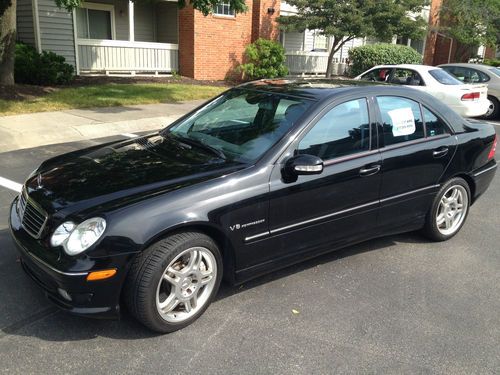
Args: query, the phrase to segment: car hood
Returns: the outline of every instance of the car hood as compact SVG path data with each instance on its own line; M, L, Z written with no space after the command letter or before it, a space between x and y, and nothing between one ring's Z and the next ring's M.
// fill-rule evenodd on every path
M107 206L118 207L124 204L185 187L230 173L243 167L243 164L224 160L217 156L178 141L170 137L165 137L157 133L156 134L125 141L120 141L63 155L47 161L26 181L26 190L30 198L50 214L61 212L65 215L79 211L89 210L98 206L103 209Z

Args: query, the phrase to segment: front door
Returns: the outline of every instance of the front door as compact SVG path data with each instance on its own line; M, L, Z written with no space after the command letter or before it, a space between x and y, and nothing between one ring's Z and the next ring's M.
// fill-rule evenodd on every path
M312 254L330 250L355 240L369 237L377 219L379 193L381 158L375 143L375 127L370 120L369 102L366 97L346 101L324 110L321 116L297 141L292 150L292 154L307 154L317 156L324 160L324 170L320 175L299 176L296 182L288 183L283 180L281 172L282 165L276 165L272 173L270 183L270 214L269 218L270 230L269 246L274 249L273 256L292 257L303 253Z

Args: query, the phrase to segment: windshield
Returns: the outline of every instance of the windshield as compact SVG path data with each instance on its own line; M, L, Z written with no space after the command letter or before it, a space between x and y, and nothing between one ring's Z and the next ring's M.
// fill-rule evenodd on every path
M500 77L500 68L496 67L489 69L490 71L499 77Z
M189 117L181 122L163 131L163 135L170 135L186 142L197 145L206 150L212 149L213 153L219 152L225 159L248 163L257 160L286 134L311 104L312 101L268 92L261 92L244 89L233 89L212 101Z
M463 83L459 80L446 71L442 69L431 69L433 70L429 70L429 74L434 78L440 83L446 85L462 85Z

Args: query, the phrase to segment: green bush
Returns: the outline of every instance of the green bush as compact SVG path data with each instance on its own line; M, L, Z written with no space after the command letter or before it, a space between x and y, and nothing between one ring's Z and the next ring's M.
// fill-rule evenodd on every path
M422 56L414 49L408 46L394 44L378 43L380 44L367 45L354 48L349 51L349 58L352 64L350 68L350 75L356 76L376 65L393 64L420 64L422 61Z
M500 59L484 59L483 63L486 65L488 65L496 67L500 67Z
M43 85L60 85L69 83L74 78L74 68L65 62L65 58L52 52L44 51L40 54L32 47L25 44L16 44L15 68L14 73L16 83Z
M243 79L247 80L282 77L288 74L288 68L284 65L285 61L285 50L280 44L274 41L261 38L247 46L245 52L247 63L238 66L243 73Z

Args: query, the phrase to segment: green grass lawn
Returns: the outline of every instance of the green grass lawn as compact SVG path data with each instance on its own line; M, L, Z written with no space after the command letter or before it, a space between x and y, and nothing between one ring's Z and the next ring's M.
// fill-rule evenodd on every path
M139 104L172 103L191 100L212 98L228 88L225 87L168 83L135 83L133 84L108 84L67 88L62 88L43 96L26 100L0 100L0 116L28 113L80 108L123 106Z

